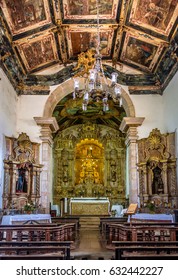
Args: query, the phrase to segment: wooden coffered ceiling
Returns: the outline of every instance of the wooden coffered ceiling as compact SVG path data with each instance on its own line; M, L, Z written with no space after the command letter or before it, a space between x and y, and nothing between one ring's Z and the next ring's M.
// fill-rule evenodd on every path
M96 47L97 33L96 0L4 0L0 0L0 55L0 65L7 75L18 94L49 94L49 87L60 83L68 79L74 75L73 69L76 64L78 54L91 48ZM99 14L101 50L105 67L105 74L109 77L114 68L119 73L118 83L129 86L129 90L131 94L162 94L164 90L176 72L178 67L177 59L178 49L177 21L178 9L178 4L177 0L99 0Z

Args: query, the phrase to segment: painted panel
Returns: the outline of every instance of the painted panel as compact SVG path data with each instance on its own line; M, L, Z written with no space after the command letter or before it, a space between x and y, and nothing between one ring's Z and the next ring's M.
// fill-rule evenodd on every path
M69 29L67 32L68 45L69 57L72 57L84 51L86 51L91 48L95 48L96 49L98 41L98 39L97 30L95 26L91 28L92 27L86 28L81 28L79 29L76 25L75 28ZM104 56L109 57L111 53L111 47L113 39L114 34L114 30L110 28L108 28L101 26L100 29L100 53Z
M121 59L126 62L130 63L139 67L144 70L153 70L159 58L164 47L164 45L160 42L158 42L154 40L143 40L143 38L138 36L134 36L133 34L127 33L126 34L123 49L121 55Z
M89 19L96 18L97 11L96 8L96 0L63 0L63 4L64 16L65 19ZM101 18L108 19L115 18L116 16L116 12L118 5L119 1L113 0L100 0L99 3L99 17Z
M51 22L49 10L48 1L46 0L3 0L2 3L2 9L6 17L7 21L8 24L11 30L14 35L23 32L30 30L36 27L42 26L47 23Z
M130 19L130 23L131 22L137 25L141 25L147 29L151 29L157 32L168 35L171 30L171 29L177 18L178 10L178 4L177 0L149 0L151 1L145 0L134 0L133 2L132 11Z
M43 65L54 61L58 58L57 53L56 47L54 43L54 38L53 34L46 34L46 36L43 35L41 38L39 35L38 39L34 39L28 42L21 43L18 47L20 53L23 59L23 61L28 71L30 71Z

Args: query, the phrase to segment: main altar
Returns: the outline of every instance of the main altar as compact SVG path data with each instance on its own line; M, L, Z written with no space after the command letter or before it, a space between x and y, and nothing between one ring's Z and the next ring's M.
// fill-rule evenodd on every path
M81 198L71 198L70 203L70 214L73 215L108 215L110 210L110 203L108 198L94 198L85 197Z
M106 130L105 126L93 124L90 122L85 122L84 124L79 126L77 125L71 128L66 129L57 133L54 139L54 164L53 197L53 204L60 206L61 213L65 215L107 215L113 204L126 204L125 177L125 139L122 133L111 128Z

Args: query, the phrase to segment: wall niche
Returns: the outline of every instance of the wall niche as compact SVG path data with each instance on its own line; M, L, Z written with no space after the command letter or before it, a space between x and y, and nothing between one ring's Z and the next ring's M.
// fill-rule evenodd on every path
M4 159L4 178L3 201L3 209L10 209L17 210L22 212L25 204L29 203L34 205L35 208L39 207L40 191L40 174L42 170L42 166L39 162L39 146L40 144L32 142L30 140L26 133L21 133L17 139L8 137L5 138L6 142L6 159Z

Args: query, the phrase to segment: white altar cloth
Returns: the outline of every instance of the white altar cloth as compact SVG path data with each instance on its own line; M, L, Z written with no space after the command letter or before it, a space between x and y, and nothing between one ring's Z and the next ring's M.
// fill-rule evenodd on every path
M134 220L159 220L160 222L163 221L167 221L174 222L174 218L173 215L169 214L157 214L141 213L138 213L131 215L131 218L134 223ZM130 222L130 214L128 217L128 222Z
M36 221L40 223L51 223L51 215L49 214L23 214L21 215L5 215L3 216L1 225L7 225L18 224L22 224L28 221Z

